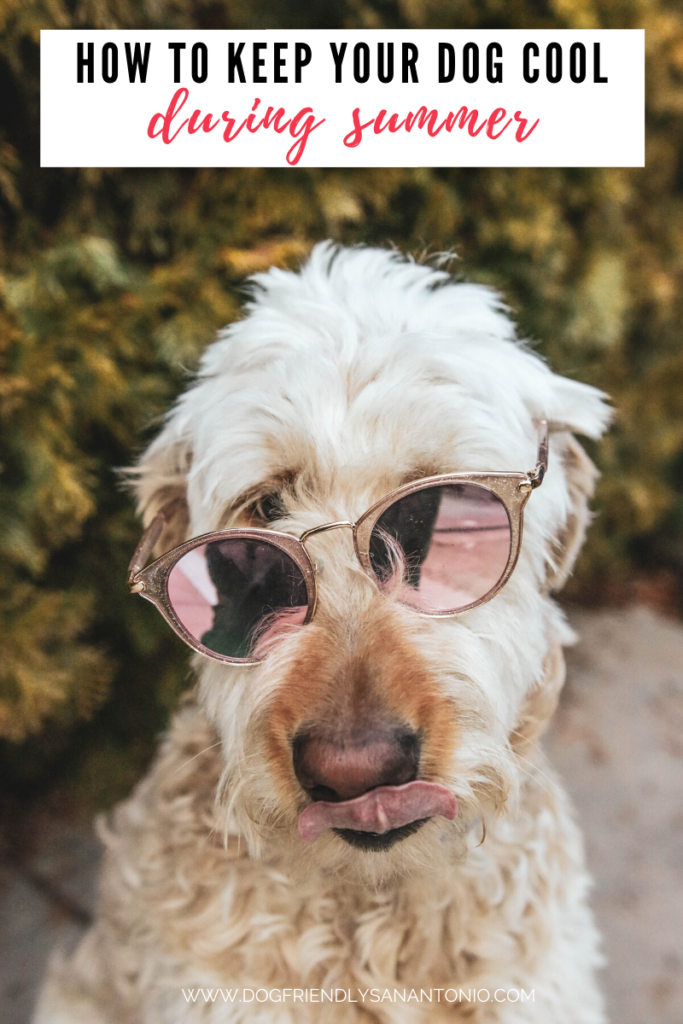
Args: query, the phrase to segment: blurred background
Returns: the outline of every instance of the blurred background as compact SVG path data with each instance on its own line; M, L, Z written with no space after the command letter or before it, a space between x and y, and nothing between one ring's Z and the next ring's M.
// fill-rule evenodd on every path
M558 372L593 384L609 392L618 411L615 426L600 446L587 445L602 474L594 507L599 511L565 599L576 606L647 604L675 617L683 612L683 191L683 10L675 0L136 0L0 0L0 749L1 804L5 855L18 858L27 817L46 812L84 821L128 792L151 758L158 735L189 679L186 652L151 606L128 597L124 570L141 531L116 469L132 463L158 427L159 418L190 378L199 355L218 329L239 315L245 277L272 264L295 267L318 239L396 245L412 253L455 248L457 275L499 288L526 337ZM100 170L39 169L39 29L78 28L645 28L647 56L647 167L643 169Z

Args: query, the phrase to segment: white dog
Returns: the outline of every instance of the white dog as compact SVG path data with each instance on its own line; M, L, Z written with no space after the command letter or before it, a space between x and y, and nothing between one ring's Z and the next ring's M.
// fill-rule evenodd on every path
M136 488L149 531L131 569L131 589L149 597L196 652L197 692L175 716L152 770L102 833L107 848L97 920L72 957L54 962L36 1012L38 1024L137 1024L455 1021L540 1024L599 1024L605 1019L594 975L602 957L589 910L582 844L567 798L537 744L564 681L562 646L572 635L550 594L564 583L583 538L595 471L570 431L598 438L610 417L601 393L556 375L518 340L497 294L381 249L339 247L319 244L299 274L273 269L256 277L245 318L227 327L204 355L196 381L180 399L136 470ZM182 547L146 570L143 565L154 544L157 555ZM549 467L545 481L544 420L550 426Z

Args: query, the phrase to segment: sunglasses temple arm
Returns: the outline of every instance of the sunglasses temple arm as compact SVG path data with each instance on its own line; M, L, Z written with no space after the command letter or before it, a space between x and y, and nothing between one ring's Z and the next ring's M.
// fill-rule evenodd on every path
M542 420L539 425L539 443L536 467L528 473L532 488L533 489L540 487L547 471L548 465L548 421Z
M134 592L143 586L135 583L135 577L144 567L166 524L166 518L162 510L155 517L144 533L133 555L128 568L128 584Z

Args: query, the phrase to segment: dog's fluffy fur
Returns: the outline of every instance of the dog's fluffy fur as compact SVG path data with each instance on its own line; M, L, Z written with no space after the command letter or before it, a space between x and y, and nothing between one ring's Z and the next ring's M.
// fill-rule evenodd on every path
M255 277L245 318L225 329L204 355L196 381L182 396L137 468L137 492L146 523L171 497L183 498L158 553L192 536L238 524L264 525L265 496L278 494L276 527L295 534L333 520L355 520L375 501L408 480L442 472L532 469L540 418L552 423L549 475L527 504L521 559L507 586L490 602L453 619L426 618L380 593L358 565L348 530L319 535L308 546L321 567L318 610L312 623L283 637L259 666L235 667L196 657L197 695L177 713L151 772L101 832L107 849L97 920L72 958L54 963L37 1011L38 1024L178 1024L182 1022L445 1021L599 1024L605 1020L594 976L601 957L588 905L582 844L567 798L537 744L564 681L562 646L573 638L551 595L569 574L586 526L595 471L570 431L598 438L609 418L603 396L593 388L557 376L521 342L497 294L391 252L371 248L341 249L320 244L299 274L274 269ZM398 716L422 735L421 777L447 784L458 800L457 820L435 819L384 853L353 849L330 831L309 847L298 838L297 819L308 800L293 771L290 741L299 724L379 714ZM181 988L214 988L473 989L534 991L533 1001L328 1004L187 1002Z

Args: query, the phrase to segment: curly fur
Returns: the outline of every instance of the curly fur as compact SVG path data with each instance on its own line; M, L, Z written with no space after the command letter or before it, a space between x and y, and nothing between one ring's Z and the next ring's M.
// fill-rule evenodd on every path
M102 832L106 853L97 921L71 959L55 960L37 1010L36 1024L148 1024L339 1021L469 1020L474 1024L600 1024L605 1020L594 976L601 958L588 904L582 844L566 797L537 744L563 684L562 646L573 638L549 592L564 583L583 538L595 470L570 432L599 437L610 416L599 391L557 376L517 339L497 294L386 251L319 244L299 275L274 269L255 277L245 318L227 328L205 353L195 382L180 399L134 473L145 522L171 497L183 499L159 550L201 533L237 524L260 523L261 498L277 491L281 518L272 525L296 534L325 522L357 519L372 503L407 480L441 472L530 469L534 465L538 419L554 423L548 477L528 503L520 561L510 581L493 601L454 619L423 618L377 589L359 568L349 536L342 531L312 537L309 546L320 566L318 610L312 624L281 636L260 666L234 667L196 657L197 693L176 716L151 771ZM330 831L310 847L299 840L296 819L308 800L293 772L290 739L302 722L371 717L378 708L413 725L424 738L419 777L447 784L458 799L457 820L431 819L420 831L384 852L355 850ZM393 989L398 984L410 989L514 987L535 992L533 1002L427 1004L186 1003L182 987Z

